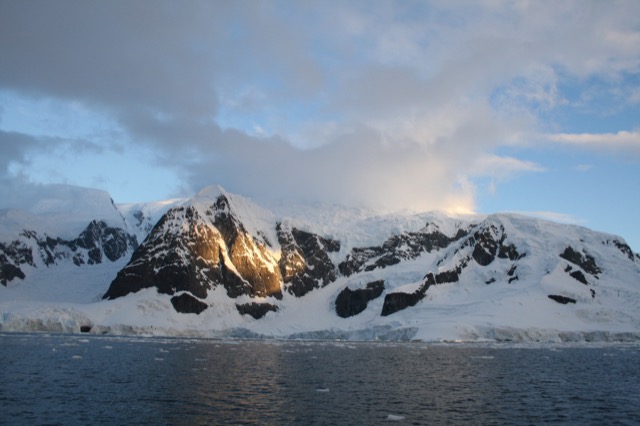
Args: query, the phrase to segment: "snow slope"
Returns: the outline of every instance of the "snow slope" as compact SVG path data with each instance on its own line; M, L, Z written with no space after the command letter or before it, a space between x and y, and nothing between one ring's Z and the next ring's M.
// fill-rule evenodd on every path
M458 341L579 341L640 340L640 256L630 251L622 238L580 227L512 214L452 217L441 213L393 214L323 205L260 207L244 197L228 193L218 187L208 187L189 200L119 206L118 215L140 237L173 206L193 206L203 218L222 194L228 199L232 212L255 241L267 241L274 255L268 259L276 269L281 259L277 224L341 242L339 250L327 254L337 270L340 265L359 256L363 259L337 274L336 279L299 297L283 288L281 299L244 294L232 298L222 285L212 285L202 300L208 308L199 314L177 312L171 304L171 294L161 294L154 286L111 300L100 300L127 260L78 268L70 264L31 273L23 282L0 288L0 331L37 330L79 332L82 326L91 327L91 332L128 334L328 339ZM364 311L345 319L336 315L336 297L347 288L356 291L377 280L384 280L384 294L369 301ZM395 293L414 293L425 285L429 272L435 279L419 302L386 316L381 315L386 298ZM259 319L239 313L238 304L267 303L278 308ZM427 236L439 242L429 249L415 250L415 242ZM563 304L550 299L551 294L575 301Z
M6 241L16 237L23 229L29 229L67 239L74 238L93 220L104 221L110 226L121 228L126 228L124 217L107 192L95 189L77 187L66 185L53 184L43 186L40 198L34 200L25 208L0 210L0 241Z

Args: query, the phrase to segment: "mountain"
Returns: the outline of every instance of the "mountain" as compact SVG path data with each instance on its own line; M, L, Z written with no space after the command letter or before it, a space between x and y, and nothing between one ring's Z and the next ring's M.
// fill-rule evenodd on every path
M43 196L26 210L9 209L0 211L0 284L6 286L24 278L35 269L46 269L71 263L77 267L100 264L104 262L113 263L129 257L138 244L136 237L127 231L127 226L123 217L113 201L106 192L62 185L51 185Z
M511 214L448 216L440 213L388 214L336 206L297 206L282 204L265 208L213 185L187 200L115 206L111 201L92 211L96 217L72 240L23 229L16 238L3 241L0 251L4 287L0 286L0 330L56 330L169 335L347 339L494 340L503 341L640 340L640 259L620 237L579 227ZM63 304L69 281L76 295L83 287L91 270L92 290ZM47 268L58 278L54 281L34 271ZM91 251L100 250L102 263L92 262ZM38 241L60 241L52 248L40 246ZM58 262L46 264L47 249ZM103 209L108 212L110 222L98 217ZM75 256L85 261L75 267ZM115 257L112 246L122 248ZM36 297L33 288L42 290Z

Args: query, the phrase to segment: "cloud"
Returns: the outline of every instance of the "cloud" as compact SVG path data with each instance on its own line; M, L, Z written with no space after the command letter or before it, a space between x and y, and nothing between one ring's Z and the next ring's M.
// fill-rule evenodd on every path
M522 160L516 158L494 155L484 155L478 159L472 172L473 174L481 176L487 176L499 179L505 180L516 174L531 172L541 172L545 171L544 167L534 162Z
M463 206L468 210L473 209L473 194L459 184L456 172L448 164L456 158L448 159L414 144L399 147L389 144L372 128L363 126L333 137L336 140L311 149L300 149L293 146L286 140L278 137L266 138L255 137L236 130L210 129L213 136L207 139L215 149L208 150L200 149L183 166L185 181L189 182L193 191L215 181L233 192L238 192L257 199L294 199L308 201L322 201L400 209L404 208L427 209L449 208Z
M536 2L487 1L483 2L217 2L195 1L180 5L170 2L87 2L8 2L0 6L0 90L27 99L50 99L79 106L112 125L110 136L100 138L98 148L128 152L141 148L152 154L147 163L174 171L183 181L171 184L194 190L217 181L229 190L257 197L299 197L400 207L473 209L475 198L473 179L484 176L503 181L518 173L541 172L543 167L531 161L494 154L499 148L538 133L538 110L551 110L563 103L562 82L602 74L615 83L625 73L636 72L640 50L636 15L640 17L640 2L624 1L613 6L596 1ZM10 162L24 164L30 156L44 154L41 138L24 134L25 146L5 148L3 171ZM612 133L613 145L633 147L637 134L633 132ZM557 133L551 139L558 142L590 145L583 135ZM60 139L48 139L61 153L80 147Z
M541 218L543 219L561 223L576 224L583 225L588 222L584 219L576 216L572 214L557 212L545 211L515 211L511 213L514 213L520 214L528 216Z
M12 173L11 170L14 165L27 162L30 152L40 145L39 141L31 136L13 132L8 132L0 130L0 208L15 207L22 207L29 203L30 194L34 191L34 187L27 177L19 174Z
M605 150L613 152L623 152L636 155L640 153L640 132L634 131L620 131L615 133L560 133L547 135L548 140L573 146L593 148Z
M580 164L575 167L576 172L577 171L582 172L587 172L593 169L593 165L589 164Z

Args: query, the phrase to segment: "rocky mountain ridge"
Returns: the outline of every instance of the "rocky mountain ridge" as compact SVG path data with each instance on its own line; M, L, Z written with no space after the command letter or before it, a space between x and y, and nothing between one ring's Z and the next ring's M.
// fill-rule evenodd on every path
M248 232L233 206L234 197L223 192L211 198L169 210L134 254L130 263L120 271L104 297L110 300L147 287L156 287L159 292L181 298L179 313L199 313L207 308L205 301L209 291L218 286L224 286L228 297L233 299L243 295L260 301L236 305L239 312L259 317L258 312L276 311L284 291L298 298L338 280L385 269L432 253L437 254L437 261L432 266L437 272L421 271L425 276L418 288L412 292L387 290L381 315L386 316L414 305L424 298L429 287L439 284L457 283L468 268L482 271L486 277L482 282L486 285L497 283L511 284L528 274L543 275L519 266L519 261L530 254L528 248L511 240L505 226L513 228L513 219L506 215L494 215L480 221L466 223L452 235L443 234L436 223L426 223L422 229L389 236L380 246L352 247L341 262L334 263L330 256L342 249L339 241L277 221L273 223L277 237L277 245L266 237L266 233L259 231L254 235ZM566 247L555 255L555 264L562 259L568 261L565 271L574 279L587 286L602 272L591 255L582 248L573 248L570 244L584 246L580 242L568 241ZM380 297L385 290L384 279L368 283L361 289L343 288L341 301L336 298L336 311L346 317L361 313L364 299ZM637 266L638 258L622 240L614 239L606 241ZM595 289L590 289L589 294L595 299ZM527 222L523 217L514 221Z
M106 261L114 262L130 254L137 248L138 244L136 237L129 234L124 229L111 227L104 222L93 220L87 226L76 238L69 240L58 237L54 238L46 234L42 235L33 230L23 230L17 238L7 243L0 242L0 284L5 286L17 279L24 279L26 275L23 269L27 267L51 267L62 262L72 262L75 266L99 264Z
M336 222L335 228L294 217L277 216L242 197L211 186L189 200L159 205L142 213L144 206L129 207L123 214L125 228L110 227L105 221L93 221L74 239L62 239L24 230L18 239L0 244L1 283L16 289L22 280L29 286L28 268L54 268L65 262L85 269L101 262L118 260L118 268L103 285L102 302L88 305L90 329L99 330L129 314L131 322L165 329L179 324L200 330L248 329L253 336L340 336L367 330L365 336L398 336L427 339L440 333L485 337L498 326L520 329L609 329L640 334L640 258L621 238L580 227L509 214L451 218L437 214L425 214L410 218L362 219L362 230ZM139 246L136 237L155 214L159 218ZM366 241L361 238L363 228L370 235ZM131 313L114 316L118 309ZM131 218L141 219L131 225ZM97 319L94 310L102 312Z

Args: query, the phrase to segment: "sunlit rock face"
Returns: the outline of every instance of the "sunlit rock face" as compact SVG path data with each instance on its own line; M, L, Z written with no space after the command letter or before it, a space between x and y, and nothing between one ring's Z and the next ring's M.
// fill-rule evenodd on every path
M262 297L273 296L282 298L281 287L282 278L278 266L278 261L274 256L265 241L260 241L248 233L244 226L233 214L227 196L221 195L217 200L215 206L215 213L212 213L214 226L218 229L222 237L230 262L243 280L250 285L242 294ZM236 292L227 288L228 293L236 294ZM226 265L224 258L221 263Z
M155 226L144 242L134 253L128 265L120 271L103 298L114 299L150 287L156 287L160 293L172 295L180 291L186 291L199 298L206 298L208 289L216 283L222 283L225 271L218 266L224 250L221 246L222 238L217 230L203 221L197 211L192 207L180 207L168 211ZM227 280L239 286L243 285L242 280L238 283L231 280Z
M241 222L233 215L226 197L222 194L214 204L204 209L193 206L180 207L169 210L158 222L142 245L135 251L129 264L120 271L103 298L114 299L145 288L156 287L160 293L172 295L178 292L187 292L199 299L206 299L209 290L220 284L226 289L228 296L233 298L243 295L259 297L274 296L281 299L281 278L278 262L264 242L258 241L248 233Z

